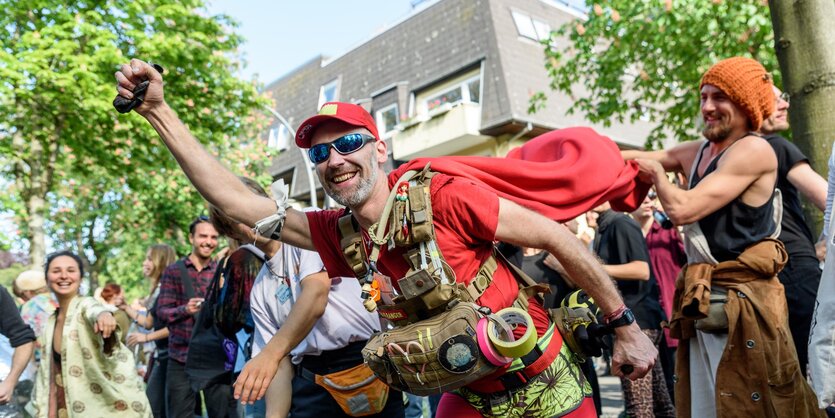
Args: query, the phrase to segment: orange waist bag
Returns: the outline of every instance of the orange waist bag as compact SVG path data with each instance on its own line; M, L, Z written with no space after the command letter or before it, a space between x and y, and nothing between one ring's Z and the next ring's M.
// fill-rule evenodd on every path
M327 390L346 414L355 417L361 417L380 413L385 407L389 393L389 387L375 376L371 369L364 363L349 369L325 375L315 375L315 383Z

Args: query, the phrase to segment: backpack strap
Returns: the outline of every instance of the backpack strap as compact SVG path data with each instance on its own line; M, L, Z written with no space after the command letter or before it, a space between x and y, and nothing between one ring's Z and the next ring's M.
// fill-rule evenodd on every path
M254 255L260 260L263 262L267 261L266 260L266 256L264 252L262 251L257 247L252 244L244 244L239 247L239 249L244 249Z
M528 303L528 299L535 296L541 304L545 302L542 294L551 292L550 286L546 284L538 283L529 276L519 267L507 260L503 254L494 247L494 257L496 253L509 268L511 273L514 277L519 285L519 291L516 299L513 305L527 311Z
M367 276L368 272L366 264L367 256L365 246L363 245L361 233L350 212L339 218L338 225L341 238L340 243L344 257L354 272L356 277L361 279Z
M181 280L187 301L195 297L195 293L192 280L188 271L188 269L183 259L181 259L176 263L180 271Z

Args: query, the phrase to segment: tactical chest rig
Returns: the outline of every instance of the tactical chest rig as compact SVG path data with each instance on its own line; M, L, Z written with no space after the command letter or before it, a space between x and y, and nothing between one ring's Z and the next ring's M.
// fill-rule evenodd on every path
M371 253L367 255L361 233L349 213L338 220L342 249L346 260L363 284L363 296L367 310L378 309L380 315L393 323L395 329L383 331L372 336L363 351L365 361L378 377L392 387L418 395L441 393L459 388L493 373L498 367L486 361L479 348L475 330L480 319L487 317L509 336L512 332L507 322L475 303L491 283L498 265L495 252L481 266L476 275L468 285L456 282L456 273L445 261L439 249L434 230L430 186L434 174L427 165L422 171L408 171L395 183L380 221L369 229L368 234L373 244ZM378 273L376 265L382 245L408 247L404 255L410 270L397 281L400 291L389 304L376 305L373 284L373 274ZM527 309L527 298L543 289L526 276L521 290L517 302Z

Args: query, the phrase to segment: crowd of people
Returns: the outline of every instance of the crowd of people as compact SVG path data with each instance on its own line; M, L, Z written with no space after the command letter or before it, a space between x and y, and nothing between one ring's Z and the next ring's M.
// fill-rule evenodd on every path
M49 255L43 271L25 271L13 283L20 309L5 289L0 289L0 328L5 357L0 384L0 416L73 417L116 413L145 417L279 417L362 416L401 417L440 416L595 417L602 413L597 374L610 373L621 379L626 417L790 417L833 416L832 303L821 303L819 291L835 281L829 221L835 185L816 173L800 150L779 134L788 129L789 97L781 92L758 61L734 57L715 64L703 76L699 88L703 139L660 151L624 151L589 128L564 128L533 139L506 157L512 164L485 157L416 159L386 174L382 168L389 155L370 114L357 104L331 102L299 126L295 144L307 150L325 191L342 209L296 209L288 203L287 190L274 184L272 197L254 180L236 176L203 149L164 101L162 75L146 63L134 59L116 74L119 96L150 122L208 205L209 216L198 216L187 228L192 251L180 259L168 244L150 245L141 269L149 284L147 296L129 304L117 283L106 283L95 298L78 294L85 267L78 256L66 250ZM803 217L800 195L826 213L823 234L817 236ZM591 357L602 350L607 360L601 371ZM143 97L134 97L134 89L143 81ZM218 252L222 235L230 246Z

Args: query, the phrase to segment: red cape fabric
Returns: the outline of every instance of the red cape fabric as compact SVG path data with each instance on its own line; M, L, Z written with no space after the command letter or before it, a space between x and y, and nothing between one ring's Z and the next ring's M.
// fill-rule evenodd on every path
M573 127L554 131L535 137L522 146L514 149L504 158L465 156L454 156L430 158L417 158L401 166L389 175L390 182L396 181L405 171L412 169L420 170L429 162L433 171L470 179L493 190L501 196L540 213L554 220L562 222L573 218L607 201L611 202L613 209L621 211L632 211L641 204L651 185L637 180L638 168L635 162L624 162L617 146L612 140L586 127Z

